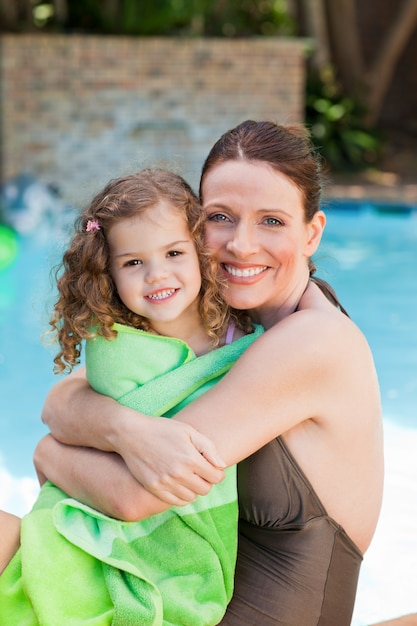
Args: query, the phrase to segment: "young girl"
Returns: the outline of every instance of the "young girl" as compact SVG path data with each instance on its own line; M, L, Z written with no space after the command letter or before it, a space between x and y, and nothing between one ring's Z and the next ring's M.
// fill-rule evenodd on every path
M93 388L131 407L141 408L150 414L170 416L215 383L262 330L254 329L247 316L229 309L220 294L215 263L203 246L204 217L197 199L183 178L165 170L146 169L138 173L111 181L78 218L75 234L63 258L62 271L57 282L59 295L51 321L61 349L54 360L56 372L71 370L80 360L82 342L86 340L86 374ZM0 579L0 623L14 623L35 618L42 624L167 624L205 626L219 622L232 595L237 537L237 503L234 467L227 469L225 479L204 497L185 507L170 510L160 501L160 513L138 523L121 523L69 498L49 481L45 483L33 511L22 520L21 548Z
M59 297L50 323L57 336L61 350L54 360L59 373L79 363L82 341L97 335L111 340L117 337L114 323L184 340L198 356L225 342L226 327L231 323L242 329L248 330L250 323L248 317L236 312L231 312L221 295L215 262L203 245L204 216L197 198L184 180L172 172L154 168L111 181L78 218L74 237L63 258L63 272L57 282Z

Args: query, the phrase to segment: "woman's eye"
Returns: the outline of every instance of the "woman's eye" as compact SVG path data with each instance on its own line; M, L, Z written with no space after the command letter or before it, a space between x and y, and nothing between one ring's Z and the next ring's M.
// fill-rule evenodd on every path
M207 220L211 222L226 222L230 221L228 217L225 215L221 213L212 213L207 216Z
M268 217L264 219L264 223L267 225L275 226L279 226L283 225L283 223L280 219L273 217Z

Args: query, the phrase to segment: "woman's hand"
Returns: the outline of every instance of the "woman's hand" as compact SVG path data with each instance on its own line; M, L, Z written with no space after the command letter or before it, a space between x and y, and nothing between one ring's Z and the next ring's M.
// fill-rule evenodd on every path
M122 456L132 475L153 495L170 505L181 506L193 501L199 495L206 495L210 490L212 485L221 482L224 478L225 463L218 456L214 445L211 441L188 424L170 419L141 416L141 420L135 419L136 416L126 415L126 418L117 430L117 437L114 445L116 452ZM144 426L143 418L149 422Z
M147 491L135 480L121 457L114 452L105 452L91 448L75 446L59 443L51 435L47 435L38 443L34 456L34 463L41 483L48 479L70 496L114 518L130 522L139 521L169 508L167 504L154 496Z
M120 404L115 401L92 390L85 377L85 368L81 368L55 385L48 395L42 413L42 418L55 438L62 443L72 446L85 446L108 452L115 452L123 458L133 477L150 493L170 505L186 505L200 495L208 494L212 485L223 481L225 463L218 457L212 440L201 434L190 425L171 419L146 416ZM77 472L74 464L65 466L61 463L55 470L53 482L65 484L69 475ZM45 478L39 473L40 481Z

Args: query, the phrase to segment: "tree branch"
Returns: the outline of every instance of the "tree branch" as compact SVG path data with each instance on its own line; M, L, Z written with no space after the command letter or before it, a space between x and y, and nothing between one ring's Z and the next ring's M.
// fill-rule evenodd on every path
M366 103L369 109L369 113L367 119L367 124L371 126L375 124L378 119L397 64L417 24L417 4L416 0L404 0L396 19L392 25L389 33L382 45L378 55L367 73L366 79L367 91Z

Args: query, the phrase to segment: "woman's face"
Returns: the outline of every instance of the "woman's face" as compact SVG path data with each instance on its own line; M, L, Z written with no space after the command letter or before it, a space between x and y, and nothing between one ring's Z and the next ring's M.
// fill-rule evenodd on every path
M289 178L261 162L228 161L218 165L206 174L202 187L203 205L207 215L206 230L206 240L208 245L218 257L222 274L226 278L228 286L224 294L230 305L236 308L252 310L253 317L266 325L276 323L273 318L280 309L296 305L306 285L308 277L308 259L317 249L325 223L325 217L322 211L317 212L310 224L305 222L302 194Z

